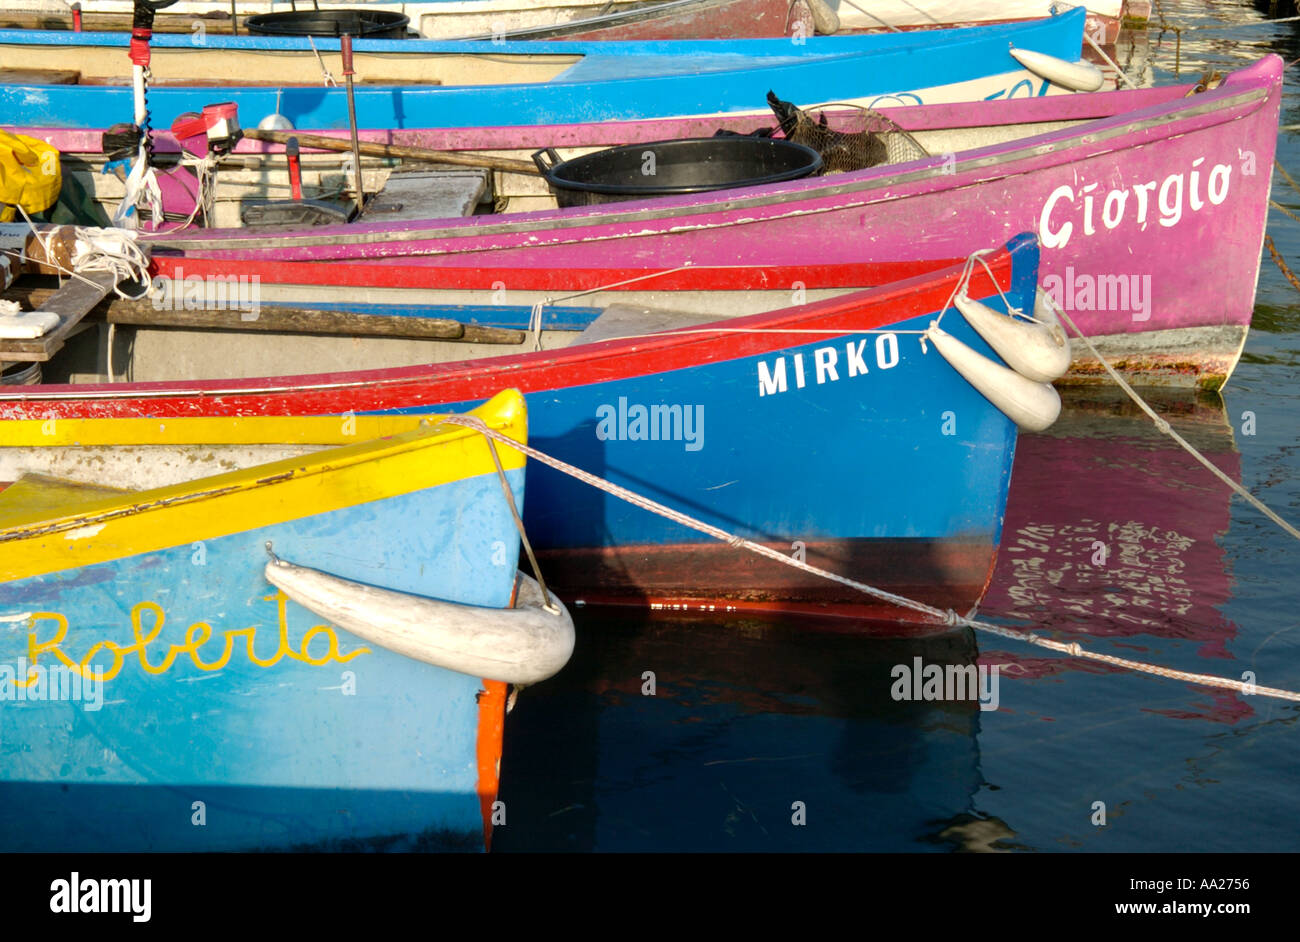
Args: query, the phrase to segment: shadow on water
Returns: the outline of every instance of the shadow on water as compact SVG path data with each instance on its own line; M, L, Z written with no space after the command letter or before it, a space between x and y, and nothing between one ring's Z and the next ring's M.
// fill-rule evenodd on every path
M973 637L962 631L919 640L865 640L854 633L825 633L773 620L658 617L643 613L579 610L575 658L557 678L524 692L509 720L500 794L508 809L507 826L494 834L494 850L739 851L946 849L964 843L980 778L977 739L980 712L976 702L913 702L893 699L897 665L973 665L976 655ZM796 823L802 806L806 823Z

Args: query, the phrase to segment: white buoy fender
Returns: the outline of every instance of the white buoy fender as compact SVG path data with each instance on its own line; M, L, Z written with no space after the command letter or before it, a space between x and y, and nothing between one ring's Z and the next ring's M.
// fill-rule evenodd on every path
M1091 92L1101 88L1105 80L1104 73L1094 65L1082 59L1072 62L1037 51L1012 47L1009 51L1012 56L1026 69L1058 86L1074 91Z
M277 112L266 116L257 125L258 129L263 130L295 130L294 125L287 117Z
M805 0L811 13L816 33L823 35L831 35L837 33L841 27L841 23L836 11L823 0Z
M463 605L362 584L273 558L264 568L267 581L317 615L367 641L419 661L474 676L516 684L532 684L553 676L569 661L576 637L572 619L565 606L552 596L556 612L547 611L539 584L521 572L515 609L495 609Z
M1071 361L1070 343L1050 304L1050 298L1040 290L1036 298L1035 321L1022 320L997 311L962 294L954 298L954 304L965 319L1011 368L1034 382L1052 382L1066 373Z
M942 356L978 391L1012 420L1020 429L1028 431L1041 431L1051 426L1059 415L1062 406L1059 395L1050 383L1034 382L1014 370L992 361L932 323L924 336L933 343Z

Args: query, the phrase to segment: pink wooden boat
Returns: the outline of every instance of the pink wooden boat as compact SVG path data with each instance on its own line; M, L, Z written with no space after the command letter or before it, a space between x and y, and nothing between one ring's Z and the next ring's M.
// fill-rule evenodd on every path
M157 275L258 277L263 304L409 307L412 313L456 317L456 308L504 289L509 299L493 299L503 318L573 292L603 290L568 303L600 307L612 299L725 315L776 309L790 303L792 291L814 298L874 284L880 270L910 261L920 272L966 257L972 245L995 245L1024 230L1037 232L1043 246L1042 283L1109 360L1144 383L1219 388L1237 363L1251 320L1278 124L1283 62L1270 55L1200 94L1185 86L1030 99L890 109L889 115L933 155L918 160L761 186L583 207L395 222L362 222L289 231L214 229L147 235ZM362 138L454 150L527 153L539 146L589 148L711 134L719 126L752 131L755 120L707 118L525 128L367 132ZM99 144L88 132L36 132L67 152L93 152ZM1109 382L1076 343L1073 382ZM236 153L276 150L269 145L243 141ZM498 197L508 195L512 174L498 175Z

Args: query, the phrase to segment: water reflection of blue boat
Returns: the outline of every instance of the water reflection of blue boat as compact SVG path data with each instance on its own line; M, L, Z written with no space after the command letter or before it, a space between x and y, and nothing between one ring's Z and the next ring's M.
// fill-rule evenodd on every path
M919 640L864 638L856 632L826 633L768 620L734 620L725 626L695 618L586 614L578 618L579 649L565 671L541 690L524 692L512 722L500 793L509 810L509 823L493 837L498 850L765 851L831 850L850 851L946 850L963 841L962 827L974 819L973 797L981 785L977 741L981 713L975 703L894 701L892 669L920 657L927 664L962 666L974 664L974 638L961 632ZM806 824L795 824L802 803Z

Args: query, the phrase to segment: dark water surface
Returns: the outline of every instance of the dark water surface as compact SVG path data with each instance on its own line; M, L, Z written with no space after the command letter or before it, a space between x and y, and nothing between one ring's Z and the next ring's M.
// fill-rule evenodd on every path
M507 724L501 791L508 819L493 840L497 851L560 850L642 851L863 850L1289 851L1300 848L1300 706L1095 666L1000 638L959 633L916 641L883 641L794 621L697 619L577 610L578 651L561 676L523 692ZM999 564L982 615L1104 652L1186 670L1240 678L1249 670L1260 684L1300 691L1300 545L1230 492L1115 394L1093 392L1069 398L1060 423L1047 434L1021 437ZM1180 433L1287 519L1300 524L1300 296L1265 252L1247 353L1221 398L1165 397L1156 402ZM1166 22L1184 27L1227 24L1222 30L1150 31L1117 49L1125 68L1161 83L1195 78L1207 67L1226 71L1268 52L1300 58L1300 24L1249 25L1264 18L1251 4L1158 0ZM925 663L1000 665L998 710L981 711L972 703L894 701L890 669L918 657ZM1300 73L1288 72L1278 159L1300 180L1300 105ZM1268 227L1283 258L1300 270L1300 224L1274 209ZM1300 215L1300 193L1275 174L1272 197ZM1096 542L1107 546L1107 565L1093 565ZM1212 244L1187 265L1213 264ZM652 671L655 695L642 693Z

